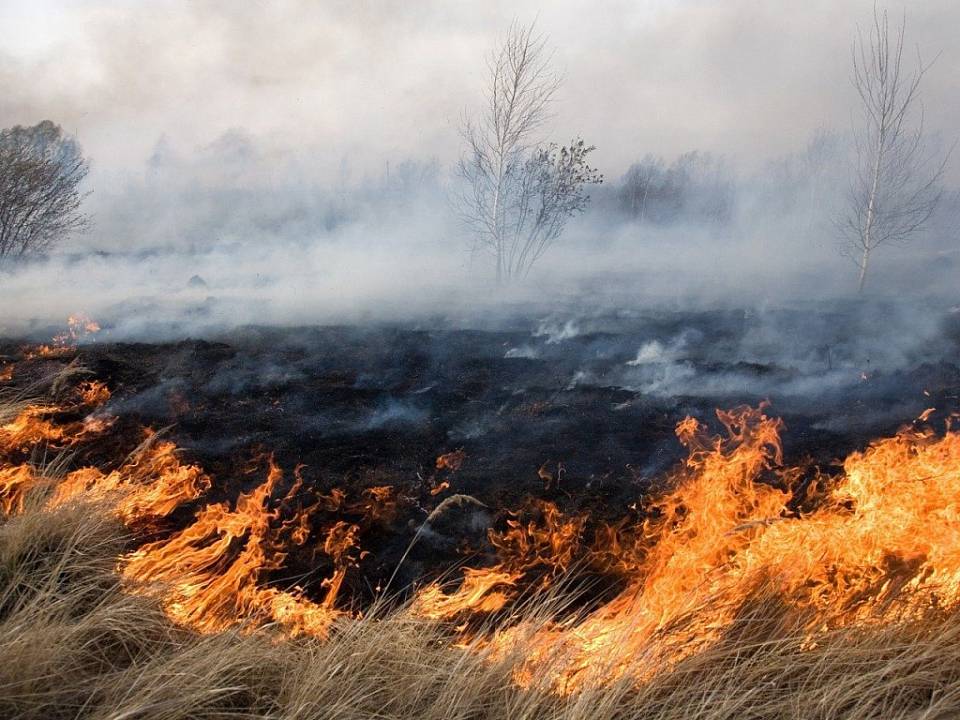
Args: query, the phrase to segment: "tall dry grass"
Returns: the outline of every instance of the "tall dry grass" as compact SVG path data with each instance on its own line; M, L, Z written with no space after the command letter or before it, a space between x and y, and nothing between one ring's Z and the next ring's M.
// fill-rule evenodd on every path
M814 648L801 649L800 634L785 626L775 601L759 598L721 642L638 685L625 682L566 698L517 688L510 679L518 656L493 661L480 652L450 646L440 626L416 619L402 609L340 624L329 641L280 639L269 628L254 634L231 632L206 637L172 626L153 602L123 593L114 571L117 556L129 545L123 529L97 506L75 505L48 512L33 508L0 524L0 718L153 718L545 718L591 720L614 718L947 718L960 716L960 623L953 614L931 612L923 621L825 635Z

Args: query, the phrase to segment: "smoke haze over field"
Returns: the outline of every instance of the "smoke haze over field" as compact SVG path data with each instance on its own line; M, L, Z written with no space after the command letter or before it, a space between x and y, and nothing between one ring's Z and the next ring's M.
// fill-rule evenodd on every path
M783 2L679 0L537 3L184 2L117 3L13 0L0 8L1 127L52 119L77 136L91 160L93 231L64 245L61 255L2 279L2 299L21 321L50 320L79 309L94 315L162 304L225 322L306 321L466 306L490 297L485 259L469 253L469 241L449 205L451 170L461 151L458 123L481 104L486 57L514 18L536 24L548 38L564 80L546 136L563 142L577 134L598 147L591 160L609 181L516 293L516 300L542 302L587 291L610 278L662 300L726 297L752 303L791 295L818 296L849 290L850 267L837 257L832 216L845 182L841 157L832 158L836 167L782 186L803 202L771 202L775 164L799 155L818 126L846 134L856 105L850 82L850 46L858 25L868 24L873 2L819 0L788 8ZM722 228L685 216L650 228L621 215L620 178L648 153L671 159L693 149L722 159L720 176L733 190ZM960 6L948 0L907 3L907 39L929 59L943 51L922 86L927 132L950 145L960 86L960 54L953 51ZM878 290L919 293L954 286L955 215L941 215L916 254L909 248L888 248L876 266ZM956 157L946 175L956 185ZM889 5L895 19L905 7Z
M729 1L560 2L420 3L291 2L264 4L166 1L149 3L12 1L0 13L5 38L0 57L5 98L0 114L2 125L53 117L80 136L102 174L141 169L161 136L190 151L237 127L246 129L272 151L312 151L315 169L330 180L338 178L344 159L353 172L380 171L386 158L401 156L436 156L449 163L460 151L456 127L463 109L477 104L485 68L482 59L503 35L512 18L535 19L557 50L555 57L566 78L554 125L562 135L578 131L598 145L597 162L613 177L646 151L670 156L694 147L754 160L790 151L818 124L846 127L850 117L849 48L856 25L868 23L872 2L819 0L789 8L781 2ZM951 51L960 8L948 0L907 3L909 39L931 57L943 51L924 88L928 124L933 130L949 130L960 85L960 57Z

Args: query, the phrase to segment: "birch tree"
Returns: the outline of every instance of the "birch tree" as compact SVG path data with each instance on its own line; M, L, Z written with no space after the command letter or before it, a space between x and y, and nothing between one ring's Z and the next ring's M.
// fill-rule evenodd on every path
M906 18L891 32L886 11L875 8L867 38L859 30L852 49L853 72L852 81L860 102L861 122L854 130L855 161L846 211L841 221L845 252L856 262L858 269L858 293L863 291L874 250L887 244L908 242L921 232L934 212L941 195L941 180L947 157L930 152L925 141L920 91L921 82L930 65L924 64L918 53L917 64L912 72L904 70L904 42Z
M539 135L550 116L551 104L562 80L551 66L551 56L544 37L534 35L534 27L513 23L501 47L490 57L484 110L476 117L465 120L462 131L466 148L457 169L465 187L459 201L459 211L472 231L477 247L493 255L498 285L524 276L562 232L569 217L584 210L589 200L584 186L602 181L602 176L587 163L587 156L595 149L578 138L564 146L542 143Z

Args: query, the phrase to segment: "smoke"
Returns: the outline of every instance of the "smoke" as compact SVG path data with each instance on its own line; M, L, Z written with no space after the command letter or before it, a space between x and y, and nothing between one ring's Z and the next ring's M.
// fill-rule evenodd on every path
M546 344L557 344L564 341L578 336L580 333L576 320L568 320L561 325L550 321L544 321L540 323L537 329L533 334L534 337L546 337Z
M470 325L503 322L517 314L544 319L545 338L560 345L584 328L550 315L557 307L602 308L734 305L761 309L784 302L842 296L851 290L853 267L837 254L834 221L845 190L845 137L854 100L848 83L849 48L857 23L869 18L871 3L822 1L793 11L746 2L615 3L600 18L582 1L552 4L548 12L529 4L358 6L354 3L291 3L263 8L225 3L168 1L161 12L135 6L9 3L0 14L12 40L0 53L0 79L5 91L0 124L30 123L49 116L77 135L92 160L90 208L95 230L66 244L60 254L0 275L0 333L42 335L71 313L84 312L103 324L105 339L205 336L237 325L422 320L438 315ZM492 287L489 257L471 252L471 239L451 208L461 115L479 106L485 70L483 59L515 14L521 21L536 17L566 78L545 136L561 140L577 133L598 147L591 160L609 179L531 275L509 291ZM885 295L953 292L956 205L950 203L921 243L879 251L870 286ZM713 152L712 180L693 187L666 222L624 212L624 173L647 154L673 159L689 150ZM923 90L927 131L950 138L960 59L947 51L928 74ZM908 9L908 37L931 56L950 45L960 9L940 0ZM835 130L839 148L817 167L810 164L809 137L821 125ZM530 358L541 349L521 344L503 353ZM717 186L730 205L713 218Z
M161 9L99 2L6 3L0 20L6 29L5 102L0 117L4 124L50 115L78 133L103 170L140 167L164 132L187 146L197 146L239 125L276 147L309 150L328 179L335 176L345 154L360 168L379 168L384 157L430 154L449 164L458 154L457 124L463 109L476 106L485 68L482 60L515 16L524 22L535 18L556 49L555 61L567 77L554 124L561 136L577 132L598 145L597 163L612 176L624 172L632 158L623 156L623 148L672 156L696 146L758 161L790 151L805 134L822 123L846 127L850 113L849 46L856 26L866 24L873 4L862 0L812 2L789 10L776 3L649 0L607 3L601 18L589 2L570 0L544 7L538 2L376 4L289 2L268 7L211 1L165 0ZM910 40L932 57L951 48L960 10L950 0L937 0L908 6ZM946 51L930 74L925 93L930 129L949 129L958 88L958 58Z

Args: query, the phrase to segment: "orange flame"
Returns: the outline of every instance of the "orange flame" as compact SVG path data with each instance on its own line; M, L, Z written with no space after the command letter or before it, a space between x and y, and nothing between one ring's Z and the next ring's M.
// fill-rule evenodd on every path
M68 316L64 332L54 335L50 344L41 344L22 348L22 356L28 360L40 358L50 359L69 355L75 351L79 342L94 334L98 333L101 329L100 325L86 316L81 314ZM0 380L5 379L9 381L9 377L0 377Z
M27 496L31 490L37 486L41 480L29 465L23 464L14 466L0 467L0 510L7 515L23 513Z
M100 499L115 496L115 512L127 525L148 524L171 513L183 503L196 499L210 488L210 478L194 465L183 465L177 456L177 447L171 442L152 443L152 432L145 447L118 469L106 474L96 468L88 467L71 472L56 486L49 505L56 507L81 497L85 499Z
M54 336L52 345L56 348L66 348L74 346L81 340L100 331L100 325L83 314L70 315L67 320L67 328L64 333Z
M494 656L516 651L523 659L514 678L522 685L542 684L562 694L625 677L643 679L722 639L761 583L774 588L784 608L802 622L812 643L823 629L886 622L920 615L932 608L957 609L960 599L960 433L912 426L847 457L836 476L814 476L783 464L780 436L783 424L757 407L716 412L724 433L712 436L700 422L686 417L675 430L689 457L665 483L669 490L643 504L637 514L606 526L581 515L566 515L550 502L534 501L508 517L504 530L489 533L499 561L490 568L466 568L456 590L432 582L415 593L412 612L437 621L456 621L460 640L484 624L464 621L495 616L502 624L476 639L476 645L492 647ZM50 508L81 498L107 499L123 522L156 538L120 559L118 568L130 592L157 597L173 620L202 632L278 624L289 634L327 635L334 621L347 614L341 607L350 568L361 562L360 537L370 523L391 521L398 505L391 487L369 487L353 502L342 489L306 492L298 467L285 493L282 472L271 458L266 478L235 501L203 504L186 526L171 533L163 519L209 492L213 481L199 467L181 463L175 445L150 435L137 452L108 473L89 466L67 473L48 498ZM6 515L22 511L26 493L46 479L20 458L47 443L66 448L91 439L110 425L74 418L110 398L104 385L82 384L61 404L30 405L0 429L0 508ZM559 613L545 626L531 627L505 613L524 593L548 590L583 571L615 581L609 592L579 614ZM295 548L316 554L328 569L319 600L310 599L302 588L275 588L271 578ZM304 495L312 497L312 506L300 506Z
M93 434L101 432L109 426L110 421L103 417L97 419L89 418L79 422L58 423L55 419L56 414L74 412L86 408L95 408L106 402L110 397L110 391L102 382L83 382L76 388L73 399L61 405L53 404L30 404L11 421L0 427L0 454L8 454L14 451L23 450L44 442L68 446L80 442Z
M466 452L462 448L441 455L437 457L435 464L437 470L448 470L452 472L458 471L461 467L467 456Z
M637 525L609 528L599 534L593 559L610 558L609 545L615 545L618 569L628 572L626 587L614 599L574 623L560 622L529 635L520 628L502 630L487 640L498 649L520 648L530 659L517 673L517 681L527 685L544 674L533 670L550 657L557 663L547 682L556 690L567 693L590 684L608 682L629 672L641 677L710 645L730 627L738 611L761 580L773 580L787 606L814 616L808 623L811 634L821 628L882 621L920 612L931 606L954 607L960 600L960 530L957 522L960 485L960 435L950 432L938 439L930 430L906 430L847 457L841 474L806 515L787 508L791 493L775 485L794 485L799 471L781 466L780 422L754 409L717 412L727 437L711 437L690 417L679 424L676 432L691 453L675 479L675 489L650 506L647 519ZM518 565L514 554L519 551L527 562L562 559L575 549L580 537L569 524L547 514L542 527L549 529L551 547L545 555L543 541L520 541L513 526L510 545L495 541L504 557L502 564L485 572L490 576ZM431 585L419 597L421 613L429 617L445 617L483 606L472 574L455 594L444 595ZM521 537L538 539L544 530L527 527ZM503 588L494 590L498 608Z
M281 623L293 634L325 634L330 624L339 614L333 607L349 559L348 552L355 544L354 530L339 524L331 529L324 543L324 551L333 558L336 571L328 582L326 599L320 605L307 599L298 591L284 591L262 585L265 574L280 567L285 555L282 549L282 531L277 528L278 511L269 509L269 501L283 477L282 471L271 461L267 479L252 491L241 495L232 508L226 503L210 504L198 512L191 525L167 539L146 544L121 560L121 572L133 592L159 595L167 612L175 621L207 633L220 631L239 623L249 627L272 621Z

